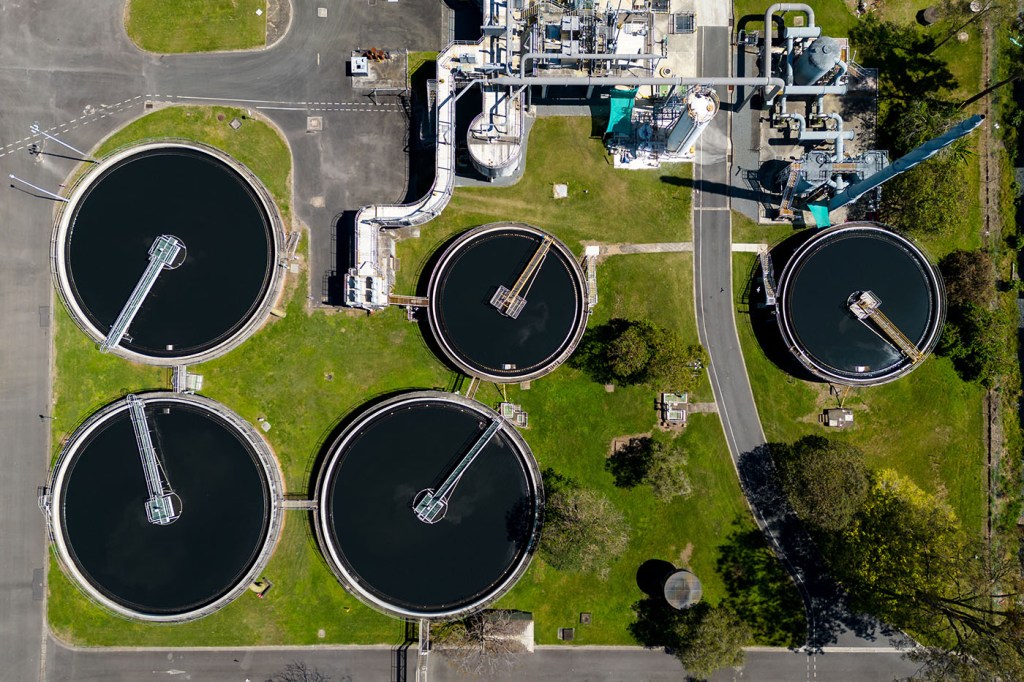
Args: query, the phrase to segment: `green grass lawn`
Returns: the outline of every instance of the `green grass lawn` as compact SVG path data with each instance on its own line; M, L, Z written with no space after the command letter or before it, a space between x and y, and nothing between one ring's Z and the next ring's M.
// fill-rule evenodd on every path
M266 41L266 0L128 0L125 12L125 25L129 37L141 49L158 53L177 53L248 49L264 46Z
M579 643L631 644L632 604L642 598L634 575L642 562L655 558L692 566L703 581L708 601L731 600L755 623L762 643L796 644L802 640L802 613L794 588L763 543L745 507L717 417L699 415L680 437L690 456L689 472L696 492L687 499L662 504L646 489L618 489L605 465L612 438L654 430L657 418L653 388L619 388L610 393L580 372L565 366L526 389L508 387L509 397L529 410L531 426L524 434L541 464L604 492L625 514L633 530L626 555L614 563L607 579L555 572L538 557L517 587L500 604L536 612L539 642L554 642L558 627L576 624L579 610L594 612L594 624L577 632ZM315 462L336 422L376 395L408 388L442 388L453 383L453 373L433 356L415 325L397 308L373 315L306 310L305 277L288 280L284 318L276 319L227 356L193 368L205 378L204 395L219 400L252 422L263 416L273 426L266 435L279 458L289 492L308 495ZM600 140L589 138L590 120L545 118L534 125L526 177L512 189L458 189L450 211L423 228L423 237L400 242L400 291L414 290L423 262L437 245L454 233L485 222L511 218L549 228L578 252L583 241L621 242L682 241L691 238L688 166L663 171L615 172L605 164ZM97 645L215 645L397 642L401 635L398 623L367 608L344 592L322 562L302 512L288 512L284 536L265 573L276 585L265 601L247 594L214 615L186 625L157 626L134 623L106 614L74 589L59 570L50 571L49 619L56 633L72 642ZM695 341L691 253L611 256L599 266L600 303L591 322L597 324L615 316L650 319ZM128 392L166 386L167 373L101 355L65 315L57 323L58 373L54 428L58 440L98 406ZM182 109L159 111L104 143L105 150L161 134L196 138L223 147L263 177L277 196L290 196L288 164L267 148L274 131L248 121L239 132L261 136L259 145L221 129L216 110ZM551 182L569 182L571 198L558 202L551 198ZM485 403L496 404L501 394L495 386L484 385L476 397ZM790 620L775 611L785 605Z
M844 403L855 411L855 426L843 431L830 431L828 435L851 442L863 450L870 467L897 469L930 493L940 494L950 503L967 529L980 529L985 516L982 387L960 380L948 359L932 355L907 377L881 386L851 389ZM837 397L829 395L828 385L801 381L780 370L765 354L753 333L750 319L741 303L737 324L744 356L762 424L769 441L791 442L804 435L826 433L816 420L823 408L837 406ZM756 261L752 254L734 254L734 291L742 291Z

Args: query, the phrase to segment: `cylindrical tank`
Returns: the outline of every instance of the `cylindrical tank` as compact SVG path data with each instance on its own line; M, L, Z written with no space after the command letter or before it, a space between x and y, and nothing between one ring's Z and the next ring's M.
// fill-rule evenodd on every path
M666 145L670 151L687 153L694 146L701 133L713 119L719 110L720 104L717 93L712 88L697 86L690 89L684 97L685 113L681 114L669 135Z
M277 462L268 445L251 425L220 403L197 396L168 393L150 393L137 396L145 426L138 426L128 399L117 400L89 417L68 440L52 473L49 501L49 521L56 553L65 572L87 596L103 607L124 617L155 622L181 622L206 616L240 596L263 571L280 534L282 482ZM153 500L156 470L162 490L173 498L177 517L167 524L152 519L146 492ZM137 439L138 428L148 428L156 469L149 467Z
M397 395L370 407L354 419L331 445L317 483L316 532L329 566L343 585L365 603L388 614L404 618L457 618L479 610L511 589L527 568L539 538L544 496L540 472L529 448L515 427L488 407L464 397L431 390ZM440 512L433 514L424 499L440 494Z
M270 310L283 289L284 275L276 260L284 244L283 222L271 195L250 170L223 152L207 145L166 141L131 146L100 161L73 186L68 201L57 218L52 244L52 264L56 288L74 321L96 342L103 342L115 327L152 259L151 249L162 236L173 237L183 249L178 253L183 262L175 262L154 280L124 335L110 351L135 362L162 365L195 364L217 357L244 342L269 316Z
M840 60L840 45L834 38L823 36L814 40L803 52L794 64L793 77L795 85L813 85L835 67Z
M494 223L469 230L458 237L445 249L428 279L428 315L429 327L437 346L448 360L463 372L490 382L511 383L535 379L555 369L573 352L583 335L589 314L587 281L575 257L566 245L538 228L517 223ZM518 297L522 304L514 310L499 305L502 299L507 303ZM520 295L502 298L499 294L500 289L509 295L514 289Z
M944 318L945 292L939 273L915 243L876 223L850 223L817 232L795 250L786 262L777 286L777 320L784 344L804 367L825 381L849 385L874 385L889 382L912 371L938 342Z

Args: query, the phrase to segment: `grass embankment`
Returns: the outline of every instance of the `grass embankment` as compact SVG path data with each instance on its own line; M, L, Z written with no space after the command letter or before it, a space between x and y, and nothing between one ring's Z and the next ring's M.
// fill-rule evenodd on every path
M558 627L577 625L580 610L594 613L593 624L577 629L577 643L631 644L632 604L642 598L635 572L644 561L655 558L692 566L701 578L709 602L729 597L760 624L763 643L799 643L802 622L784 622L778 606L794 604L795 591L760 539L746 510L716 417L698 415L681 438L690 455L691 498L663 505L646 489L619 490L604 466L613 437L651 431L656 423L652 389L619 387L612 393L565 365L527 390L512 387L509 397L529 410L531 426L524 434L540 462L603 492L625 513L633 529L628 553L614 564L607 579L559 573L536 557L528 573L500 605L535 612L539 642L554 643ZM280 459L289 492L307 493L314 462L336 421L376 394L407 388L445 387L453 376L431 353L416 327L397 308L371 316L306 311L304 282L292 283L286 318L276 320L229 355L193 369L205 376L204 393L253 420L262 415L273 425L267 436ZM605 163L600 141L589 139L589 120L544 119L533 127L527 175L515 188L459 190L445 215L423 228L423 237L398 244L403 264L398 292L414 291L426 256L451 234L484 222L512 218L548 228L578 250L582 241L622 242L681 241L690 239L690 211L687 166L652 173L614 172ZM50 624L59 635L82 644L211 645L399 642L399 624L366 608L342 590L321 561L304 516L290 511L282 540L265 573L276 585L264 601L247 594L215 615L187 625L155 627L126 622L93 607L58 571L51 571L49 610ZM596 324L614 316L645 317L680 330L689 342L695 340L690 253L614 256L599 266L600 303L593 319ZM130 368L139 375L112 378L101 366L91 383L79 386L75 368L88 367L96 350L67 337L82 335L71 323L58 326L58 347L62 349L58 413L62 429L79 421L92 407L128 391L149 388L162 377L143 368ZM162 113L164 134L209 138L217 117ZM569 182L570 199L554 201L550 183ZM477 398L491 405L500 399L496 387L483 386ZM287 170L271 169L266 184L287 183ZM145 119L137 123L137 135L151 137L155 128ZM130 135L123 135L107 144L122 145Z
M908 476L924 490L941 496L949 502L967 529L980 529L985 515L984 462L982 401L984 388L961 380L948 359L932 355L908 376L882 386L851 389L843 404L855 411L855 425L845 431L831 430L827 435L853 443L863 450L870 468L892 468ZM738 302L740 312L737 323L741 344L763 428L770 442L792 442L803 435L825 433L817 418L824 407L837 407L837 397L829 394L828 385L798 380L779 368L768 358L757 340L744 302ZM743 291L755 265L754 254L734 254L734 291Z
M158 53L182 53L250 49L264 46L266 42L266 0L128 0L125 12L125 26L129 38L141 49Z

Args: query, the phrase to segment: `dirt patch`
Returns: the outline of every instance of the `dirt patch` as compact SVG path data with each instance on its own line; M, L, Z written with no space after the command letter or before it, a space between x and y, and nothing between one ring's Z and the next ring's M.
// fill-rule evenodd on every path
M266 35L265 43L267 47L274 45L284 34L287 30L290 22L291 6L290 0L267 0Z
M694 547L692 543L688 542L684 549L680 552L679 557L679 565L683 567L689 567Z
M649 438L652 434L651 430L647 432L620 436L619 436L612 439L606 457L610 457L621 450L628 445L631 440L639 438Z

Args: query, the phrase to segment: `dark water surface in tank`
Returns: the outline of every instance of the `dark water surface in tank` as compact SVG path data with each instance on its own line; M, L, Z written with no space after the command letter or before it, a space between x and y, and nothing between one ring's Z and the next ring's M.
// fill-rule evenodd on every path
M268 504L265 477L253 454L232 428L210 412L178 403L147 403L145 409L156 449L171 487L181 500L182 510L179 519L166 527L148 523L144 507L148 492L128 410L120 411L96 430L70 465L62 513L66 541L73 557L90 582L109 598L129 608L151 614L184 613L217 600L236 585L256 559L267 532Z
M147 253L157 237L166 233L178 237L186 245L187 257L179 268L163 271L127 332L133 340L121 344L132 351L163 358L194 354L219 344L239 329L255 311L271 279L273 239L269 219L251 188L234 170L208 154L192 150L170 149L140 153L104 172L81 201L73 220L65 252L75 297L91 322L105 334L114 322L149 262Z
M848 308L848 299L853 292L871 290L882 302L880 310L912 341L920 347L926 336L935 307L928 278L921 262L898 243L879 234L852 233L828 240L807 255L791 282L790 315L795 333L808 352L823 364L843 372L858 373L858 366L867 366L873 372L897 364L906 359L893 345L879 336L874 329L855 318Z
M514 373L528 373L555 359L570 343L579 320L581 299L577 284L561 253L552 247L526 296L527 303L516 320L501 314L489 303L498 286L512 287L539 246L541 238L537 235L511 231L486 234L468 244L439 277L440 310L434 311L450 345L468 365L489 373L508 373L502 369L504 365L515 365Z
M484 598L500 580L509 575L528 545L536 501L520 458L501 432L497 433L465 473L451 496L446 516L434 525L419 521L412 508L415 495L425 488L437 488L485 429L489 421L478 414L449 403L434 402L395 407L374 418L350 441L325 493L333 530L332 542L365 589L392 604L422 612L451 609Z

